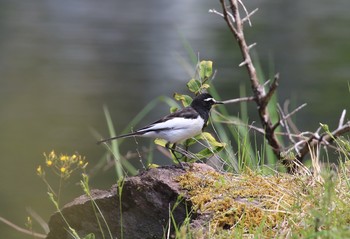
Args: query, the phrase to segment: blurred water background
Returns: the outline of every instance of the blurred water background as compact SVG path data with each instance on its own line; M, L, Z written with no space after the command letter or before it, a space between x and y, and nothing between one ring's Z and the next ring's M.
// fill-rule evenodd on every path
M53 149L57 152L72 154L76 151L86 156L92 169L105 152L104 148L95 144L96 139L91 129L95 130L102 135L108 135L102 107L107 105L114 120L117 132L121 131L147 103L160 95L171 96L174 92L187 93L185 83L191 78L184 62L190 62L184 43L184 39L190 43L195 52L199 52L201 59L214 60L214 68L218 70L214 84L223 99L237 98L239 84L245 84L249 91L249 83L245 69L237 67L241 58L240 53L223 20L216 15L207 13L210 8L221 9L218 1L189 0L167 1L156 0L140 1L100 0L22 1L18 0L1 0L0 5L0 130L0 215L23 227L27 216L26 208L30 207L47 220L54 209L47 197L45 186L35 173L36 166L43 163L43 152L49 152ZM295 1L278 0L253 0L246 4L251 11L258 6L259 10L252 18L253 27L246 30L249 43L257 42L256 49L267 77L273 73L270 69L280 72L280 85L278 95L281 102L290 99L295 106L308 102L308 107L299 112L296 120L301 130L315 130L321 121L335 128L342 109L350 109L348 82L350 74L350 16L348 12L350 5L348 0L327 1L323 0ZM113 169L95 175L91 183L94 187L107 189L116 181ZM14 231L0 223L0 238L31 238ZM63 203L83 193L79 186L71 183L64 196ZM146 117L145 122L152 121L167 112L168 108L165 104L159 104L159 108ZM149 145L149 141L141 139L139 147L131 140L121 148L123 153L136 148ZM255 106L251 105L251 118L256 117ZM233 105L229 108L234 114L238 107Z

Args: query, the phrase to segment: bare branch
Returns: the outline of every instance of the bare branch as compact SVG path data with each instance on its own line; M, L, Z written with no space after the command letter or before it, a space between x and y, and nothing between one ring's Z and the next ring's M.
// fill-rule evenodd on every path
M290 113L286 115L285 116L280 106L278 104L279 111L282 116L282 120L281 118L273 127L275 129L280 125L286 128L287 134L291 142L295 143L294 139L293 138L290 130L289 127L287 119L291 117L294 114L303 108L307 105L305 102L304 104L300 106L294 110Z
M346 134L344 133L350 132L350 121L347 122L347 123L342 126L337 128L337 129L332 132L331 133L333 137L332 137L333 139L340 136L341 135ZM326 141L330 142L333 140L328 140ZM329 137L331 137L330 135Z
M248 17L257 11L255 9L250 15L241 0L226 0L229 4L229 8L227 8L226 1L224 0L220 0L222 7L224 18L240 48L243 59L242 63L239 64L240 67L245 66L248 72L253 93L254 97L253 98L256 102L262 127L265 132L265 137L269 145L271 146L274 153L278 159L281 159L282 146L278 140L275 134L275 129L273 126L267 107L268 102L274 93L278 85L277 81L278 79L278 75L275 76L275 80L270 87L269 92L265 95L264 87L260 83L253 63L249 51L255 44L248 46L245 38L243 25L244 21L250 21ZM240 17L239 4L240 4L247 15L247 19L243 19ZM235 23L229 18L228 10L229 9L235 19ZM289 165L290 162L283 162L281 163L286 163Z
M296 134L301 134L300 130L297 127L291 119L292 118L288 118L287 117L286 122L292 130L293 133ZM283 106L284 112L288 112L288 108L290 101L288 100L286 100Z
M285 121L297 112L299 111L307 105L305 102L304 104L303 104L294 110L290 113L284 116L282 111L280 107L279 106L282 115L283 115L282 119L278 122L276 124L277 126L275 127L279 127L278 126L283 124L283 121Z
M226 120L216 120L216 122L224 123L226 124L230 124L238 126L242 126L246 127L250 129L252 129L264 135L265 133L264 129L257 127L253 125L254 121L253 123L249 125L241 122L242 121L233 121L226 118L225 115L224 115L219 112L214 110L217 115L221 115L219 116Z
M258 44L256 43L254 43L250 45L249 44L248 49L251 50L251 48L252 48Z
M280 114L279 116L278 114L279 118L278 122L273 125L272 127L272 131L274 132L280 124L280 122L282 126L282 122L280 116Z
M269 78L268 80L267 80L263 83L263 87L264 87L269 84L270 80Z
M331 143L338 137L346 133L350 132L350 121L349 121L344 124L343 122L344 122L346 110L343 110L343 111L340 118L338 128L331 132L330 133L326 132L320 135L318 131L322 128L321 127L306 141L301 149L297 157L298 160L302 162L305 155L310 152L310 148L312 149L320 144L324 144L328 146Z
M270 86L269 90L265 97L264 98L264 104L266 104L267 105L274 93L278 86L279 74L280 73L277 73L274 78L274 80Z
M307 106L307 104L306 103L302 104L302 105L298 107L294 110L288 114L282 119L285 120L289 118L293 115L299 111L303 108Z
M233 103L235 103L247 101L254 101L255 99L256 98L252 96L250 97L245 97L234 99L223 101L224 104Z
M231 18L232 22L235 22L235 17L229 12L227 12L228 16Z
M222 7L222 14L214 10L211 11L223 17L234 37L241 51L242 57L242 61L238 67L246 67L249 77L253 96L229 100L224 103L233 103L245 101L255 101L258 111L259 118L263 129L257 128L258 131L263 133L268 143L271 147L275 155L287 168L288 172L295 172L296 167L302 164L303 157L308 153L321 145L328 145L333 142L336 137L350 131L350 121L344 124L346 111L344 110L339 120L338 128L329 134L327 132L320 134L321 127L315 133L305 132L299 133L299 131L290 119L290 117L302 109L306 104L300 106L291 112L279 110L279 115L280 119L273 125L267 106L272 97L275 93L279 82L279 74L276 74L273 81L265 94L265 86L269 83L260 84L256 70L251 58L250 49L256 45L255 43L248 46L245 38L244 29L244 22L248 21L251 27L250 17L259 9L256 9L249 13L242 1L243 0L220 0ZM290 149L285 150L277 135L282 133L276 132L277 127L283 125L287 132L283 134L288 136L293 145ZM294 149L298 154L296 159L292 159L287 155ZM240 11L244 11L246 15L244 18L241 18ZM294 132L299 134L292 134L289 127L293 129Z
M282 119L284 119L285 115L283 110L282 110L280 105L278 103L277 105L277 109L278 107L277 112L278 110L280 120L276 123L275 125L277 125L276 127L280 125L283 127L287 127L286 128L288 127L286 123L285 125L284 120L281 120ZM287 131L288 133L288 130Z
M246 17L248 21L250 26L252 26L249 16L249 14L245 6L241 0L238 0L238 1L241 5L245 12L247 16ZM246 21L244 19L243 18L242 22Z
M244 66L249 63L246 61L244 61L240 63L239 66L240 67Z
M224 15L223 14L219 12L214 9L209 9L208 13L209 11L209 13L213 13L218 15L224 18Z
M0 222L2 222L8 226L14 229L19 232L39 238L46 238L47 235L39 233L34 232L21 227L13 223L2 217L0 217Z
M248 21L249 21L249 25L252 26L250 19L251 16L255 14L258 10L258 8L255 9L244 18L242 20L243 22Z
M346 111L345 108L342 112L341 116L339 121L338 128L342 126L343 125L344 125L345 118L346 112Z
M233 22L236 22L231 20L233 19L229 18L229 16L227 11L227 7L225 1L226 0L220 0L222 7L223 13L223 17L227 24L228 24L229 28L234 35L238 34L237 33L237 31L233 24Z

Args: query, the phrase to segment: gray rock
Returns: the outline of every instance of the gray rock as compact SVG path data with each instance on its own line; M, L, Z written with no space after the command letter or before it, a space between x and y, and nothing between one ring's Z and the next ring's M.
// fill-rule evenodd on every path
M169 210L172 210L172 215L177 225L180 225L188 215L191 205L181 191L175 179L186 171L175 166L169 166L150 169L141 173L136 176L126 178L122 190L122 209L120 210L119 198L117 185L112 186L110 190L106 191L100 190L92 190L92 197L98 206L107 223L113 238L136 239L138 238L147 239L165 238L170 219ZM88 196L82 195L69 204L65 205L62 211L65 219L71 227L75 229L78 234L82 238L91 233L95 234L95 238L103 238L103 233L105 238L111 238L102 217L93 210L92 202ZM72 238L68 232L68 227L60 214L56 213L50 219L49 224L50 232L46 239L59 239ZM196 164L199 169L208 170L214 170L208 166L201 164ZM171 221L171 234L175 225ZM102 233L96 216L97 215L102 228ZM179 200L181 201L174 209L174 206Z

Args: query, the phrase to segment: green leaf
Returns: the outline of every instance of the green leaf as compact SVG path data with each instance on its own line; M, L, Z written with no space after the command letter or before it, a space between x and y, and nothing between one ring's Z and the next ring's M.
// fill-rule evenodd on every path
M178 109L178 107L171 107L170 109L170 113L173 113L177 111Z
M223 150L226 145L225 143L218 142L211 134L207 132L203 132L203 133L193 138L186 140L186 145L189 146L190 146L196 143L200 140L204 141L208 144L207 148L205 148L199 152L195 154L197 158L201 159L205 158L209 158L213 156L215 154Z
M196 152L196 157L200 158L198 159L209 158L211 157L215 154L221 151L222 149L223 151L223 147L216 147L212 148L206 148L197 153Z
M174 99L182 102L183 106L186 107L190 105L192 101L192 98L191 97L187 95L184 95L177 93L174 94Z
M213 62L211 61L201 61L200 63L199 70L199 74L202 81L207 79L212 75L213 71L212 66Z
M185 143L186 146L190 146L196 143L198 142L196 141L198 141L200 136L195 136L197 137L187 139Z
M196 143L200 140L207 142L212 146L219 147L224 147L227 145L224 143L218 142L211 134L207 132L204 132L199 135L193 138L187 139L186 141L186 145L189 146L190 146Z
M92 233L89 234L82 238L85 239L95 239L95 235Z
M210 145L206 148L197 153L196 156L199 158L209 158L213 156L215 154L223 150L226 145L225 143L218 142L211 134L207 132L203 132L199 137L199 139L201 139L209 144Z
M203 84L201 87L201 89L208 89L210 87L209 84Z
M192 138L187 139L185 143L186 146L190 146L196 143L200 140L203 140L204 139L202 135L203 133L200 134Z
M158 138L154 140L154 143L163 147L165 147L165 146L167 143L167 141L163 139Z
M209 158L212 157L213 153L207 148L204 149L199 152L195 154L197 158L201 159L205 158Z
M211 146L218 147L225 147L226 145L227 144L219 142L212 136L213 135L207 132L203 132L201 135L202 139L208 142Z
M200 81L195 79L191 79L187 84L188 89L192 92L194 93L198 93L201 89L201 83Z
M203 89L208 89L210 87L209 84L202 84L199 80L193 79L191 79L187 84L188 89L192 92L196 94L196 95L203 91Z

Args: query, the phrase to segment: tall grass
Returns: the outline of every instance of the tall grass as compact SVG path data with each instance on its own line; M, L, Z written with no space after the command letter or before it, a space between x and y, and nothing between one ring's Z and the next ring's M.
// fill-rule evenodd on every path
M123 158L123 156L120 152L119 146L123 143L125 139L121 138L117 140L113 140L109 143L104 143L104 145L107 150L107 152L103 158L109 158L110 155L112 155L115 163L115 169L118 180L122 178L126 175L134 175L137 173L138 169L133 165L129 162ZM121 132L120 134L124 134L130 132L131 128L140 123L145 116L150 113L153 109L157 107L159 103L164 103L171 107L179 107L177 103L172 99L168 97L161 96L154 99L147 104L130 122ZM117 135L113 121L116 122L112 118L108 109L107 106L104 106L103 109L106 120L109 133L109 137L113 137ZM147 156L147 164L152 164L153 160L152 153L152 152Z

